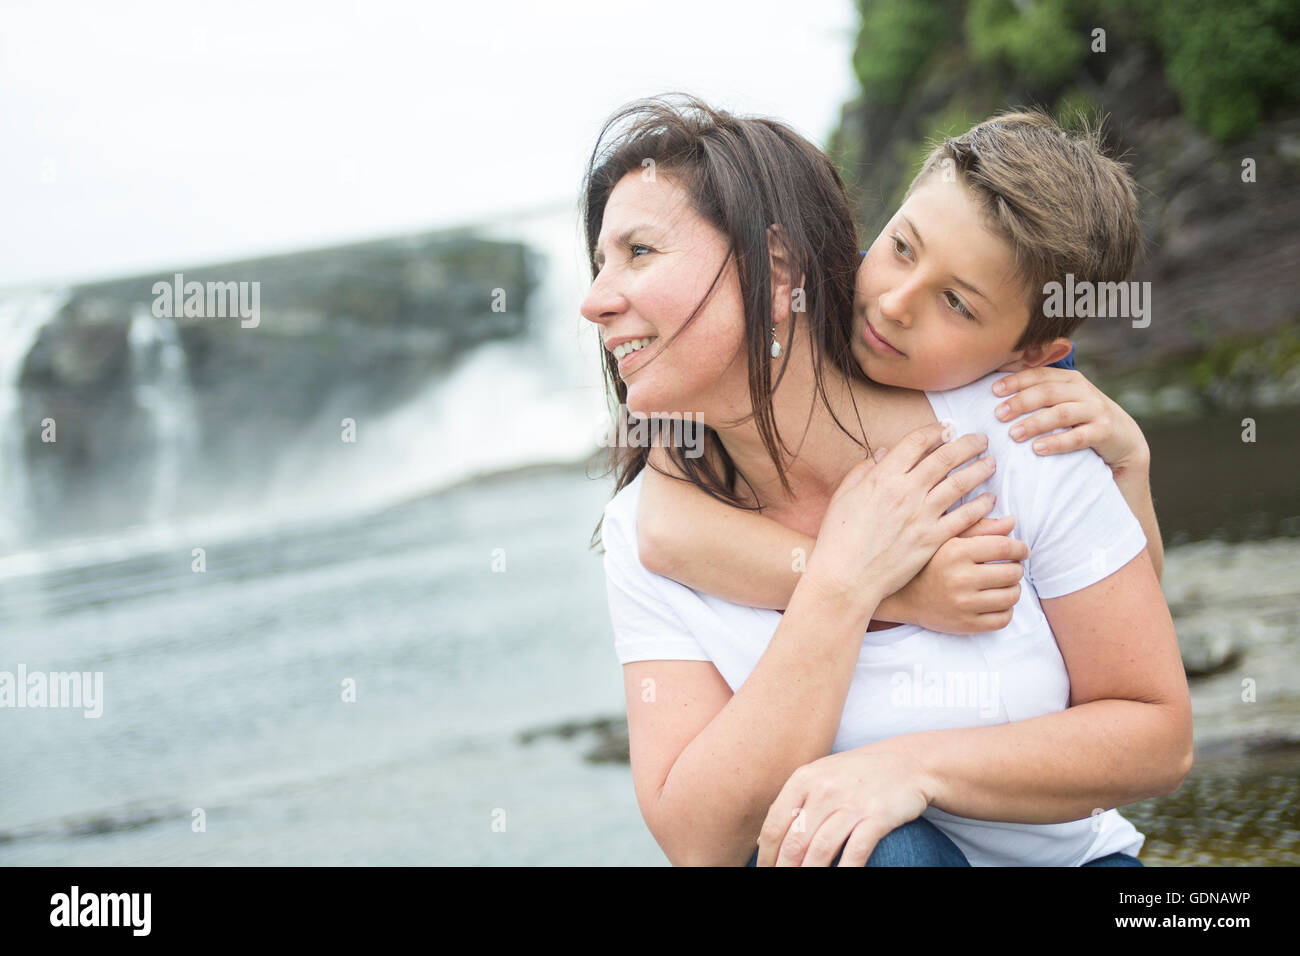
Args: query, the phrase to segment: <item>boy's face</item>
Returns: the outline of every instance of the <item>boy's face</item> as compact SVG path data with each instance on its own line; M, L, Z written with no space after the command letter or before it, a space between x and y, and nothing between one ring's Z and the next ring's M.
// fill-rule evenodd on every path
M1029 320L1027 288L1015 280L1011 247L986 227L965 186L934 174L918 186L873 243L858 270L855 295L853 353L864 372L879 384L936 391L964 386L998 369L1012 370L1044 363L1043 348L1013 350Z

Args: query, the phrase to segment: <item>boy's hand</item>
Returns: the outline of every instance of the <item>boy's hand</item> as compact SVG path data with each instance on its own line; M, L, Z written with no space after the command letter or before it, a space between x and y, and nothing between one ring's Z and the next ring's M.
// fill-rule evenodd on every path
M1006 398L995 413L1000 421L1010 421L1036 409L1044 409L1011 427L1010 434L1015 441L1023 441L1064 426L1067 431L1037 439L1032 447L1040 455L1058 454L1091 446L1117 476L1131 469L1149 467L1149 449L1139 426L1125 411L1076 370L1041 367L1019 371L995 382L992 387L995 394Z
M907 610L910 620L929 630L952 634L984 633L1008 626L1020 594L1020 582L1023 572L1022 562L1028 555L1028 545L1007 535L1014 526L1014 517L994 519L984 518L943 544L921 571L895 595Z

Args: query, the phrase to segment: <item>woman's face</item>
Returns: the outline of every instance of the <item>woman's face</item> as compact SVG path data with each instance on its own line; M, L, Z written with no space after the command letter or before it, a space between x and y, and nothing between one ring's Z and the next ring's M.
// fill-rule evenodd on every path
M627 406L631 413L654 417L675 412L698 415L706 424L715 424L722 416L737 417L749 411L747 362L745 358L743 306L734 262L728 264L711 296L694 321L667 350L662 345L681 328L705 295L727 254L727 237L693 211L686 193L671 176L659 171L648 181L639 170L626 174L614 188L605 209L595 256L599 271L581 307L583 317L601 327L602 342L610 352L621 343L649 338L649 345L620 359L618 373L627 386Z

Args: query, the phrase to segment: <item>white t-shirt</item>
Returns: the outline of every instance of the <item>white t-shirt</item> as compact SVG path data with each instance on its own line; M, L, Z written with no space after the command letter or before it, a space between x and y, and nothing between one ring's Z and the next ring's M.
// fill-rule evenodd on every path
M949 635L910 625L866 632L831 753L843 752L879 740L919 731L995 725L1061 711L1069 707L1070 678L1039 601L1083 589L1122 568L1146 547L1146 538L1103 461L1090 449L1043 457L1009 437L1009 423L997 421L991 384L1004 373L996 373L962 388L926 394L938 419L953 421L957 435L983 431L998 465L994 475L963 498L963 502L991 490L998 498L990 517L1015 515L1014 536L1030 545L1020 597L1006 629L977 635ZM619 662L668 659L711 661L734 693L750 675L783 617L777 610L747 607L701 593L645 569L638 556L636 522L643 472L607 503L602 530L608 597ZM955 842L973 866L1076 866L1115 852L1138 854L1145 837L1114 808L1082 820L1053 824L1006 823L969 819L930 807L922 814Z

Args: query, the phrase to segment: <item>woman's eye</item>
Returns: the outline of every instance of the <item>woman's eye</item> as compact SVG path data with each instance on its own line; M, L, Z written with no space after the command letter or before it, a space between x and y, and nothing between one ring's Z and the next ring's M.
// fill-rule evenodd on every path
M894 247L896 252L902 255L910 255L910 249L901 237L897 236L893 236Z
M950 291L946 291L944 295L948 297L949 304L955 311L967 318L974 318L958 297Z

